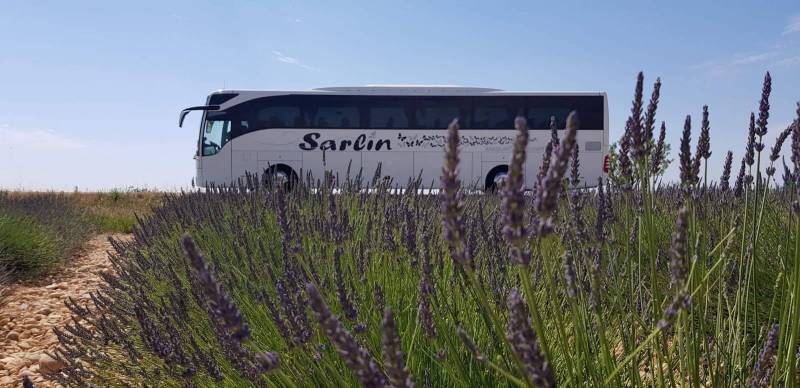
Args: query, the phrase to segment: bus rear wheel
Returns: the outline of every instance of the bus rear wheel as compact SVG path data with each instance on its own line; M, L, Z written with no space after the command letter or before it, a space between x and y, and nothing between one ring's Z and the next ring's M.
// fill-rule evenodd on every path
M298 182L298 177L295 171L287 165L283 164L278 164L269 167L265 172L264 177L266 187L271 188L275 185L279 185L288 191L292 189Z
M503 182L507 179L508 173L508 165L499 165L490 170L486 177L485 184L485 188L487 192L496 192L498 188L502 187Z

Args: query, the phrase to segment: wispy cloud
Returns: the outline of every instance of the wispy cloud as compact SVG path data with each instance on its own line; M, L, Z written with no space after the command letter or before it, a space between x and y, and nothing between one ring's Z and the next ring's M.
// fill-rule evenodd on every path
M0 147L16 147L58 150L83 148L84 146L81 142L61 135L51 130L38 129L30 130L24 130L13 128L6 124L0 126Z
M800 32L800 14L794 16L790 18L788 23L785 27L783 33L784 35L797 32Z
M278 51L272 51L275 60L285 63L297 66L303 68L307 70L318 70L317 68L307 65L301 62L297 59L293 57L285 55Z
M790 57L784 58L776 62L777 65L784 66L795 66L800 65L800 56L793 56L795 57Z
M750 65L762 63L770 61L782 55L777 49L768 51L744 54L740 54L728 59L715 61L708 61L690 66L692 70L708 71L711 75L722 75L732 73L739 69Z

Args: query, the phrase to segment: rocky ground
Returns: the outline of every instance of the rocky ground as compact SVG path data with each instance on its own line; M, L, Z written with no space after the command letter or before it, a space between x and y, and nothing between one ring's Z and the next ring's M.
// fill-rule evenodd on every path
M44 380L40 375L40 371L60 368L59 363L51 358L46 353L53 350L57 343L57 339L51 328L66 324L69 320L70 314L63 301L70 297L79 302L89 302L89 292L94 290L101 281L99 273L111 268L106 252L112 249L108 241L108 237L125 238L125 235L115 235L101 234L89 241L83 251L61 269L44 278L31 282L11 286L0 310L0 387L21 387L22 376L28 375L37 387L52 387L58 385Z

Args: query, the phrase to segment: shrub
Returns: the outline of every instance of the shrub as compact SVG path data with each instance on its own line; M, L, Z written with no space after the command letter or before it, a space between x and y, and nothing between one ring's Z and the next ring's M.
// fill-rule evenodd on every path
M15 277L30 277L42 274L72 256L83 244L93 231L93 227L87 221L83 215L65 195L53 193L8 193L0 192L0 263L13 272Z
M46 230L43 226L27 216L0 213L0 263L4 267L11 268L17 273L29 275L39 274L51 267L58 258L56 236Z
M687 140L680 146L681 184L656 186L662 156L653 157L651 142L657 95L645 111L640 74L628 128L620 147L620 167L629 173L617 187L600 181L596 191L575 187L578 157L573 144L577 120L571 115L563 137L530 197L521 190L528 128L520 121L507 179L498 196L464 191L459 183L458 123L449 128L440 195L422 195L420 181L409 182L404 193L391 192L391 180L374 179L367 192L349 176L337 187L327 175L319 187L296 185L291 192L246 180L240 186L166 196L161 206L135 227L133 243L114 242L116 274L104 274L107 285L86 305L69 304L76 320L57 332L61 345L57 355L67 368L49 377L65 385L250 386L556 386L784 386L797 380L797 353L800 330L800 210L794 186L778 187L761 165L760 144L766 126L770 80L766 79L758 122L753 118L751 178L742 172L741 191L718 188L704 179L705 145L693 154ZM794 178L800 170L800 126L793 126L793 137ZM684 139L690 139L691 121L687 118ZM701 130L711 131L705 119Z

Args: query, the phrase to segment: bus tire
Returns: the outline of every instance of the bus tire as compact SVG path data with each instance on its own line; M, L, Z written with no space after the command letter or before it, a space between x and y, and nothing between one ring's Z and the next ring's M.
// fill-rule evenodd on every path
M485 184L485 188L487 192L493 192L497 191L500 182L506 178L508 174L508 165L498 165L490 170L486 177Z
M265 172L264 179L267 188L271 188L274 183L281 184L287 191L292 189L299 181L297 174L290 166L283 164L277 164L269 167Z

